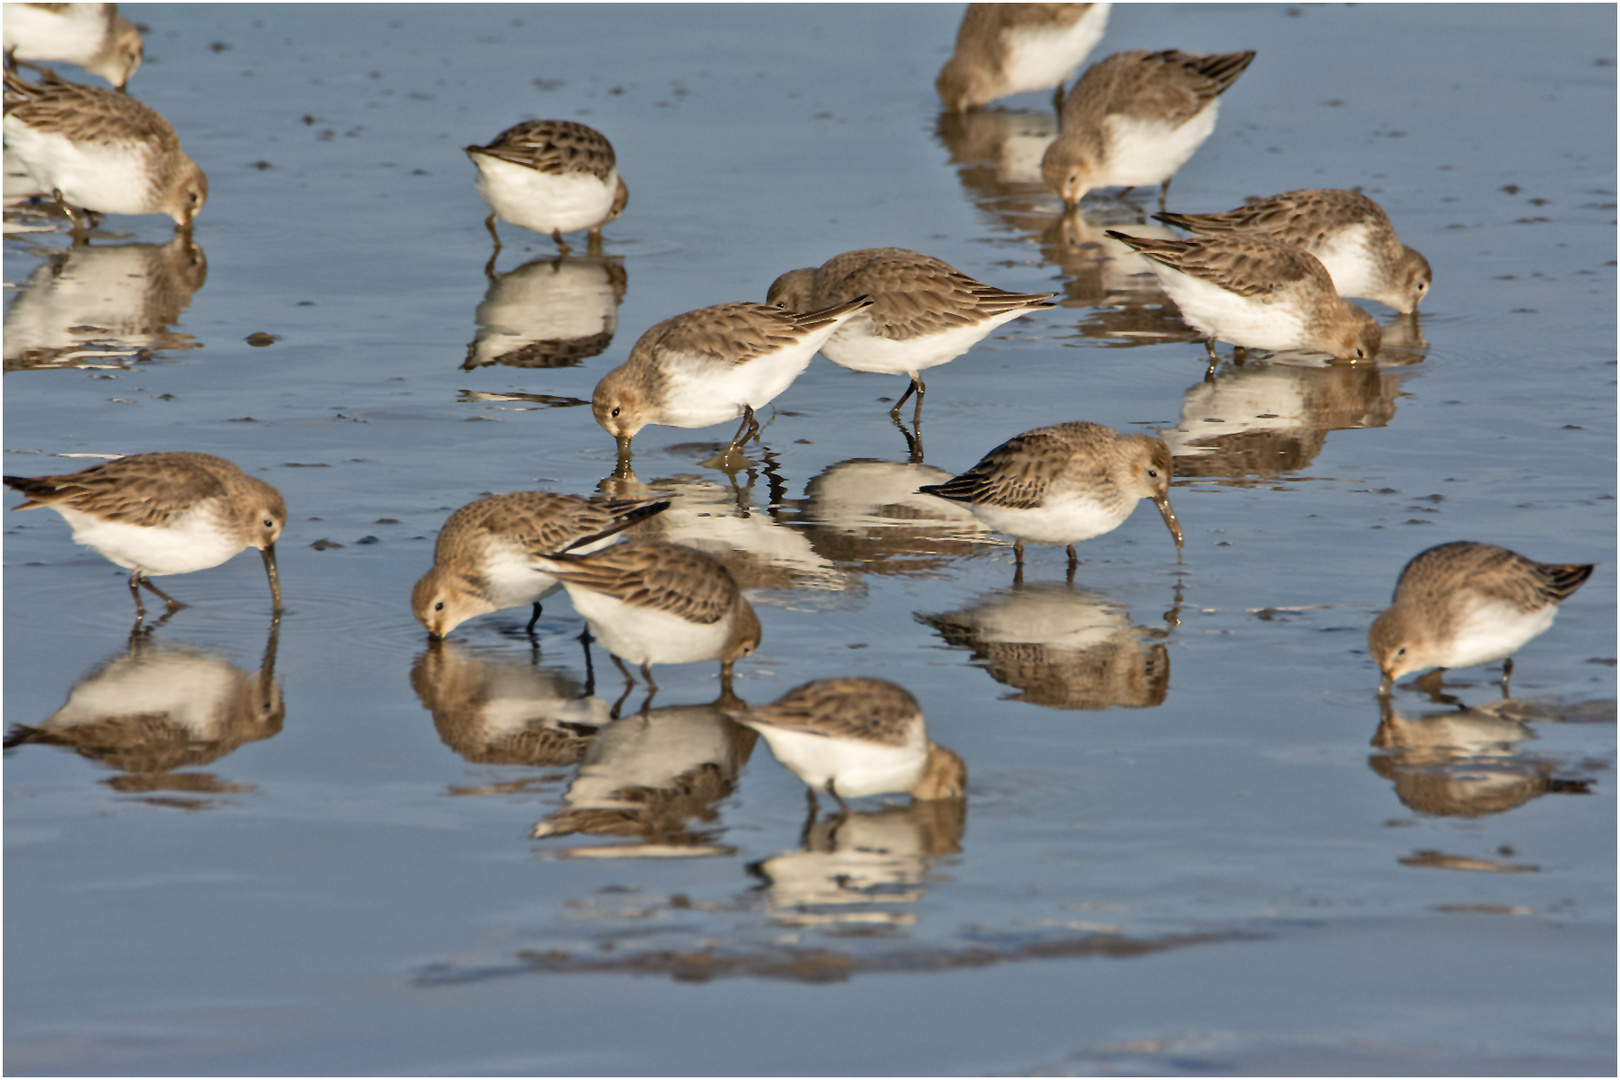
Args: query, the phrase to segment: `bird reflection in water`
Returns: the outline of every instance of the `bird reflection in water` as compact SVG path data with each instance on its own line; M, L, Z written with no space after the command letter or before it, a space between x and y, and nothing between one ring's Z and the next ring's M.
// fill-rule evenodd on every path
M562 849L572 857L702 856L733 853L719 844L718 805L731 794L756 742L755 734L729 720L722 709L738 704L737 698L724 695L712 704L655 708L620 718L599 730L564 797L564 806L536 825L530 835L536 840L577 834L636 838L628 843Z
M1113 707L1146 708L1163 704L1169 688L1170 662L1164 640L1179 623L1182 590L1178 581L1172 607L1165 615L1163 628L1134 627L1127 611L1102 593L1058 583L1044 583L989 593L967 609L938 615L916 614L917 620L933 627L949 646L972 649L972 659L997 681L1019 691L1008 698L1056 709L1101 710Z
M6 311L4 326L4 371L99 366L125 367L151 350L176 350L202 347L191 335L171 330L207 278L207 259L189 232L182 230L166 243L91 244L82 240L65 251L55 251L22 283Z
M1426 815L1471 818L1506 812L1546 794L1589 794L1593 777L1522 745L1538 738L1528 721L1614 720L1614 702L1562 707L1539 705L1519 699L1503 699L1480 707L1406 716L1395 711L1387 697L1380 699L1381 722L1371 744L1382 752L1369 756L1368 765L1377 774L1393 783L1396 795L1406 807Z
M794 523L820 557L852 572L889 575L934 574L944 570L954 559L975 557L995 551L993 535L969 509L958 503L918 492L921 486L949 481L953 473L918 462L854 459L834 464L808 482L803 499L797 505Z
M899 931L917 923L914 905L924 897L928 885L941 880L937 867L961 851L966 819L966 800L958 799L920 801L868 811L851 811L807 820L800 848L749 865L746 870L762 883L773 920L786 926L853 931Z
M598 730L609 722L609 705L573 680L565 671L539 665L537 647L526 660L512 659L512 650L477 650L434 639L411 667L410 682L421 704L431 713L442 742L472 764L568 767L581 761ZM482 794L525 789L535 781L523 780L507 784L455 789L454 794Z
M139 630L132 634L127 648L75 683L62 707L36 725L14 724L3 741L6 751L28 744L61 746L124 774L103 781L117 791L148 796L141 801L187 809L205 809L219 805L219 800L200 797L253 791L253 786L234 785L210 773L177 771L212 763L236 751L243 744L270 738L280 733L285 713L282 694L273 674L280 622L272 622L259 671L247 672L211 650L159 639Z
M1179 424L1157 433L1172 448L1175 476L1239 480L1276 478L1308 467L1321 451L1329 431L1385 427L1394 416L1402 378L1373 364L1342 364L1315 366L1267 363L1231 367L1214 380L1196 383L1185 394Z
M667 497L671 505L664 513L628 529L624 535L628 540L660 540L699 549L720 562L743 590L807 589L833 593L849 588L848 574L815 550L811 540L781 521L786 492L785 481L776 470L776 454L766 451L763 464L732 473L726 485L687 473L642 482L632 470L609 477L598 484L598 492L618 497Z
M578 366L586 359L606 351L617 329L617 313L627 291L627 271L619 258L595 255L566 258L536 259L504 274L490 274L488 291L476 311L477 335L468 348L464 371L495 364L524 368L557 368Z

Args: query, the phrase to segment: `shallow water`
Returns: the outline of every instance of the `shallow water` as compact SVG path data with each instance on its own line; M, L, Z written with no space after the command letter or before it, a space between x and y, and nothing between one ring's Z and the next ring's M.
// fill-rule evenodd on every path
M279 487L293 514L278 548L288 612L272 635L262 573L251 556L164 584L189 606L131 650L123 572L71 542L54 514L5 518L5 721L29 725L99 696L200 717L191 736L6 753L7 1070L31 1073L1325 1073L1612 1073L1615 1067L1615 9L1606 6L1116 7L1101 48L1258 49L1207 142L1171 186L1172 208L1211 211L1290 187L1364 186L1436 270L1416 325L1372 304L1390 345L1377 367L1253 362L1203 382L1203 351L1145 279L1108 260L1102 228L1136 222L1149 197L1091 199L1077 222L1027 172L1052 121L1041 93L967 119L942 117L932 92L960 7L131 7L149 52L130 89L172 120L212 185L190 249L159 219L109 219L87 252L50 233L6 240L6 472L65 472L88 462L51 455L185 448L223 454ZM737 693L762 703L813 677L869 674L906 685L970 772L965 811L876 797L806 831L803 785L715 713L715 665L659 668L657 697L592 739L624 685L599 648L587 670L566 596L549 599L533 646L518 609L476 619L432 651L407 604L447 513L482 493L531 488L669 492L678 504L646 531L721 554L761 613L762 649L738 666ZM614 445L578 404L648 326L681 310L763 295L775 275L855 247L921 248L1008 290L1062 292L1062 306L1018 320L930 378L918 464L882 404L904 387L817 361L779 401L753 468L732 477L701 465L730 431L651 428L636 439L635 478L613 480ZM1506 705L1486 668L1454 673L1464 713L1400 690L1384 737L1364 631L1411 554L1458 537L1497 542L1543 560L1600 564L1551 630L1521 651ZM1004 541L913 496L1018 431L1074 418L1163 434L1178 454L1172 499L1189 541L1181 566L1151 507L1086 545L1071 588L1058 550L1033 548L1021 591ZM551 242L505 225L496 282L465 146L532 114L583 119L613 139L632 199L597 257L555 262ZM618 783L643 789L610 835L569 830Z

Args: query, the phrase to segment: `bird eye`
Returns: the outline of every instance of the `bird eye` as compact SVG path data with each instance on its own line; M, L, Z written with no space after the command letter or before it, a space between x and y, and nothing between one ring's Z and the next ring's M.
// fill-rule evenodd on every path
M610 417L618 417L621 412L621 407L616 406L611 410Z
M274 523L273 519L267 518L263 520L263 525L267 528L274 528Z
M435 611L442 611L444 608L444 601L439 601L435 603L434 608Z
M1397 657L1404 656L1407 650L1405 646L1398 648L1395 654Z
M1355 352L1355 357L1358 359L1365 359L1365 353L1363 349L1358 348Z

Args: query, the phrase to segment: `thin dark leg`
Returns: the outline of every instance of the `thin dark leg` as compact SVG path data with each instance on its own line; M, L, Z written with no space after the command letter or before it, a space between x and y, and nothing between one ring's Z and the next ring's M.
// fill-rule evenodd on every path
M1066 579L1067 583L1072 584L1078 564L1078 560L1074 544L1069 544L1066 549L1068 558Z
M1167 193L1171 183L1171 178L1167 178L1162 184L1159 195L1159 205L1161 213L1166 210L1166 201Z
M1242 365L1246 363L1247 357L1247 351L1244 346L1234 346L1233 360L1235 365Z
M741 424L727 448L727 452L739 449L742 444L759 432L759 424L755 418L753 408L745 404L745 409Z
M572 249L563 239L560 230L554 230L552 234L553 239L562 254L566 256L571 253Z
M1055 88L1053 102L1055 110L1061 121L1061 118L1065 95L1065 89L1063 83L1060 81Z
M891 416L897 418L900 410L904 403L915 393L918 398L918 409L920 409L921 402L925 389L922 382L918 376L912 374L910 383L901 397L890 410Z
M165 601L168 609L168 614L172 614L186 606L168 595L151 582L149 578L137 571L132 574L132 582L138 581L139 585L143 586ZM137 605L139 608L139 602L137 593Z
M625 679L625 688L610 710L610 717L617 720L621 714L622 706L634 689L634 678L616 654L610 654L614 663Z
M581 634L578 639L581 643L584 655L586 677L585 681L584 696L589 697L594 696L595 691L594 682L594 671L590 647L592 640L587 627Z
M1509 682L1513 668L1513 659L1510 657L1504 660L1502 679L1502 695L1505 700L1509 695Z
M496 216L493 212L485 219L486 228L492 238L494 244L494 248L497 253L501 250L502 246L496 227Z
M1023 555L1023 540L1017 539L1014 544L1015 558L1015 571L1014 586L1019 588L1023 583L1024 562Z
M138 571L132 571L128 580L128 584L135 604L137 615L137 625L145 616L145 611L139 589L140 576Z
M524 629L532 638L536 626L541 617L542 611L542 606L540 602L536 601L532 607L532 615L530 620Z
M1213 381L1215 372L1218 364L1218 356L1215 349L1215 338L1208 338L1205 343L1208 360L1208 366L1205 377L1205 381Z

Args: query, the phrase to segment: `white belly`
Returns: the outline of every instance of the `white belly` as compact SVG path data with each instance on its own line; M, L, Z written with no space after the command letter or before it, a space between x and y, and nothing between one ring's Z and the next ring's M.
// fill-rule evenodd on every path
M163 528L146 527L107 521L67 507L53 507L71 524L74 542L93 548L116 565L153 576L187 573L220 565L241 551L246 545L238 539L216 529L212 515L196 511L183 516L170 526Z
M712 624L696 624L672 614L630 605L583 588L569 587L570 597L576 610L588 622L593 636L614 655L633 664L655 663L670 664L719 660L730 638L733 618L724 618Z
M1003 33L1002 40L1007 50L1002 67L1006 83L1003 96L1026 91L1053 88L1068 78L1097 44L1105 30L1110 4L1099 3L1094 5L1067 28L1016 29Z
M611 171L604 182L590 173L550 174L482 154L474 156L479 172L476 184L479 194L501 220L543 233L568 232L601 225L610 212L617 184L617 171Z
M1079 495L1049 497L1044 505L1037 508L1017 508L977 503L971 507L976 516L993 530L1030 542L1053 545L1066 545L1088 539L1115 529L1128 518L1135 505L1135 501L1124 501L1114 506L1107 506Z
M75 142L58 133L37 131L10 115L3 120L6 143L44 192L60 189L69 204L105 213L137 215L158 212L153 200L148 173L149 158L140 143L90 144Z
M1521 612L1516 606L1487 601L1475 597L1455 624L1455 637L1452 644L1436 662L1441 666L1462 668L1485 664L1510 657L1529 641L1550 627L1556 615L1557 605L1551 604L1531 613Z
M1158 184L1171 177L1212 133L1217 119L1218 101L1212 101L1206 108L1179 126L1117 114L1109 115L1104 122L1107 145L1105 177L1094 185L1100 187Z
M846 798L891 792L908 792L921 774L926 757L926 746L920 738L913 744L894 746L849 739L835 738L765 726L758 729L770 745L773 755L815 791L825 791L828 780L834 780L836 793Z
M1237 345L1268 350L1281 350L1302 347L1304 328L1303 318L1288 305L1240 296L1209 282L1152 262L1163 289L1176 304L1186 322L1208 336Z
M821 353L834 363L852 370L878 373L915 375L919 371L946 363L966 352L1001 324L1026 313L1026 308L1004 313L972 325L953 327L942 332L898 340L874 334L870 317L861 312L844 324L821 348Z
M655 423L684 428L704 427L742 416L746 405L758 411L786 390L806 368L832 329L823 334L819 333L775 353L737 365L704 356L687 356L665 353L661 358L665 379L663 385L664 397Z
M4 51L16 49L15 59L59 61L82 66L95 60L106 32L107 24L98 4L68 4L57 10L25 3L7 3L0 23Z
M1369 256L1368 248L1369 230L1366 225L1355 225L1330 235L1326 242L1310 247L1309 251L1321 261L1333 280L1336 291L1343 297L1369 297L1381 291L1382 282L1375 279L1373 260Z

